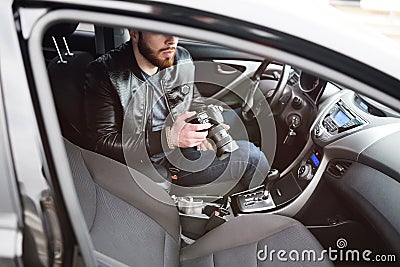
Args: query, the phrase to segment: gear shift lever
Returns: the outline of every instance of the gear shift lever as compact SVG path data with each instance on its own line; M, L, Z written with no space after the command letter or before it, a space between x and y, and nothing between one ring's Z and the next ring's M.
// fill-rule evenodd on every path
M271 169L268 173L264 181L263 185L241 192L237 193L232 196L238 207L241 212L246 213L265 211L275 208L276 206L271 196L270 191L275 182L280 179L280 175L279 170Z
M268 172L267 176L264 181L265 189L264 187L263 199L267 199L270 193L270 190L275 182L280 179L280 173L278 170L274 169L270 169Z

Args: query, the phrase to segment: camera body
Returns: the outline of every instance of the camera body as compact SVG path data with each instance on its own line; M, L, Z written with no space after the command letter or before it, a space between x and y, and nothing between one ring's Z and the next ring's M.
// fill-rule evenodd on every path
M198 111L196 115L186 120L186 122L194 124L201 124L210 123L212 126L208 129L208 133L207 138L210 139L214 143L212 144L216 149L217 157L220 157L227 153L231 153L239 148L236 142L226 130L223 124L224 120L222 114L223 109L221 106L213 105L209 105Z

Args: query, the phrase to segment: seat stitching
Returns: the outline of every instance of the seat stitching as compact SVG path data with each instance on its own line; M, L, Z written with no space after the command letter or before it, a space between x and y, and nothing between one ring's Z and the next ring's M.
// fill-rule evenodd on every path
M258 267L259 266L259 262L257 258L257 251L259 243L259 241L257 241L256 244L256 254L255 252L256 258L256 266Z
M89 229L88 228L89 233L91 232L93 228L97 217L98 205L98 196L97 189L98 191L98 187L95 183L95 201L96 201L94 214L93 221Z
M162 266L166 266L165 265L166 260L165 262L166 252L166 233L164 230L164 247L163 251L164 249L163 258L163 262Z
M88 230L89 234L91 232L94 226L96 219L98 211L98 200L97 198L98 194L97 190L98 190L97 186L98 187L97 183L94 182L92 175L88 169L87 170L90 176L91 181L94 183L95 188L94 192L95 194L94 198L96 202L95 204L95 208L93 220ZM83 156L82 150L79 147L79 153L83 161L85 167L86 167L87 169L85 160Z

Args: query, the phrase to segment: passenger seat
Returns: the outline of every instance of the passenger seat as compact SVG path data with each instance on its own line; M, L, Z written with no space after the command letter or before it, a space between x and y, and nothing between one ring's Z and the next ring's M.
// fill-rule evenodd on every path
M284 216L264 214L255 214L236 217L209 232L192 244L181 249L180 232L180 224L178 211L169 195L161 188L148 178L136 171L120 163L96 153L80 148L65 139L65 145L73 176L75 186L89 232L96 250L107 257L99 258L99 264L110 266L107 256L129 266L270 266L334 266L328 259L319 262L293 261L278 261L276 257L271 260L257 260L258 251L284 250L288 253L294 249L301 255L303 250L313 250L318 256L323 249L317 240L300 222Z

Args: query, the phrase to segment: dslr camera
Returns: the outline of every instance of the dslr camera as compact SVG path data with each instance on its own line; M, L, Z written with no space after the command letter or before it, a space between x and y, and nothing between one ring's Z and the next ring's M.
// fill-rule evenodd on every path
M201 124L210 123L212 126L208 129L208 133L207 138L213 140L211 141L215 144L211 144L216 147L216 151L217 157L221 157L223 155L227 153L231 153L239 148L236 142L226 130L223 124L224 120L222 114L223 109L221 106L213 105L209 105L199 110L198 110L196 115L186 120L186 122L194 124Z

